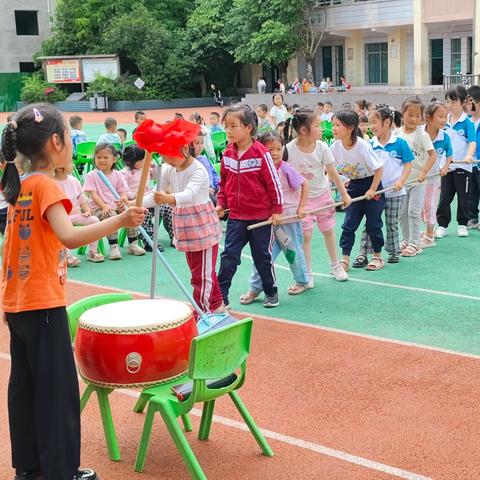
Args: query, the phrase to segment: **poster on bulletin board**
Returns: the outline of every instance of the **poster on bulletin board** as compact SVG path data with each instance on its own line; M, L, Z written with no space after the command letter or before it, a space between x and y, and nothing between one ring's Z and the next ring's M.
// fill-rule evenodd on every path
M52 83L81 83L80 62L78 59L53 59L51 60L47 60L45 66L46 70L47 82Z

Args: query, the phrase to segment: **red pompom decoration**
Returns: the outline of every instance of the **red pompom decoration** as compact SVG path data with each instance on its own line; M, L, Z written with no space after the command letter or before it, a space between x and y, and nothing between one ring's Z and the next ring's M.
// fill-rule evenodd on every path
M190 143L198 136L200 130L200 126L182 119L175 119L174 121L163 124L159 124L148 118L137 128L133 136L139 147L149 152L154 152L166 157L175 158L183 158L181 148Z

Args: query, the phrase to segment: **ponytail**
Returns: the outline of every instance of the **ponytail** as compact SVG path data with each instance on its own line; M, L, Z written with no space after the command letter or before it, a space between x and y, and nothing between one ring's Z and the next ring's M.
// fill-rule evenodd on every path
M1 147L2 147L2 152L6 162L0 184L5 200L9 203L13 205L16 203L20 190L20 179L15 162L17 151L16 142L17 144L17 135L16 131L17 127L16 123L12 121L7 124L3 131Z
M284 129L283 131L284 143L285 145L290 142L293 138L292 125L292 116L285 121Z

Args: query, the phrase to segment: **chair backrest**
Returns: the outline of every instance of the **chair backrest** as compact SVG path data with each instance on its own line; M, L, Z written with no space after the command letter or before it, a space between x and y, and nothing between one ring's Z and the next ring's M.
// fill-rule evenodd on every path
M211 134L211 139L214 146L215 147L219 148L223 148L226 146L227 142L227 136L225 131L217 131L212 133Z
M101 305L123 301L132 300L133 296L129 293L112 293L100 294L84 298L72 304L67 307L67 313L72 344L74 342L78 327L80 316L86 311L90 309Z
M190 349L189 372L189 377L194 380L206 380L222 378L227 376L244 365L250 351L251 334L253 322L252 318L246 318L222 328L195 338L192 341Z
M135 140L132 140L124 142L123 147L126 148L133 145L136 145L136 141Z
M88 141L86 142L81 142L77 144L77 158L82 157L88 159L93 159L96 146L95 142Z

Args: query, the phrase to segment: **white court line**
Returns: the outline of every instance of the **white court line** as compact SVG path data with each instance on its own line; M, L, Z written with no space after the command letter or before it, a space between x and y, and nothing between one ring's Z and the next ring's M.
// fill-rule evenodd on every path
M354 282L399 289L431 294L471 300L480 301L480 297L439 290L428 289L419 287L414 287L403 285L355 278L350 277L349 275L348 282ZM312 274L317 277L332 278L332 275L312 272ZM290 268L285 266L276 264L275 267L276 268L290 272ZM241 253L241 257L253 261L253 259L250 255Z
M329 327L307 323L259 314L246 311L238 311L241 315L252 316L269 321L286 324L323 331L351 336L360 338L403 346L417 348L434 352L458 356L466 358L476 359L480 359L480 355L441 348L418 343L411 342L372 335ZM97 287L117 292L122 291L147 298L149 296L141 292L120 289L74 280L69 280L70 283L75 283L89 287ZM324 276L330 277L328 274ZM163 298L158 296L156 298Z
M307 441L272 431L260 428L265 437L274 440L299 448L311 451L370 469L386 473L399 478L410 480L432 480L431 478L371 460L327 447L323 445ZM214 415L212 420L216 423L243 431L249 431L248 427L245 423L230 419L222 416ZM135 398L140 396L140 392L124 389L117 389L116 392ZM202 410L194 408L190 413L198 417L202 417Z

